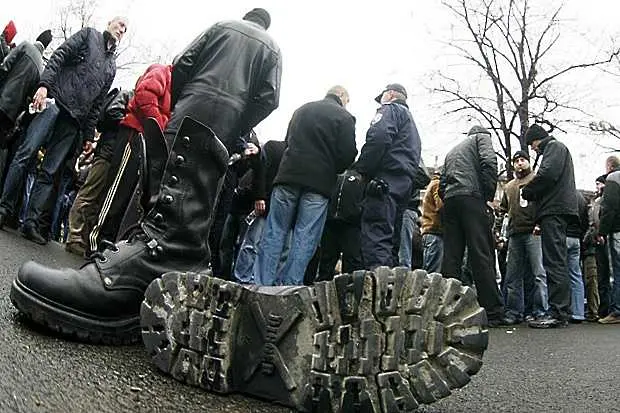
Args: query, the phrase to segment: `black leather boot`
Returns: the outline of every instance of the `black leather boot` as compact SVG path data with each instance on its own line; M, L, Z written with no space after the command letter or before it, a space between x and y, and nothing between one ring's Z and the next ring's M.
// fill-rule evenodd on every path
M359 271L334 277L333 281L319 282L310 287L300 286L268 287L246 286L201 274L170 272L153 281L146 291L141 313L143 341L156 367L180 381L218 393L240 392L292 407L298 411L315 413L344 412L400 413L417 411L418 405L432 403L451 394L452 390L466 385L482 366L482 356L488 345L488 330L485 310L479 306L474 291L457 280L419 270L379 267L373 272Z
M53 269L31 262L24 263L13 283L10 296L15 307L36 323L46 325L62 334L86 341L118 344L137 341L140 332L139 313L145 290L150 282L164 273L175 270L203 272L207 270L210 256L207 241L212 215L227 166L228 155L226 149L209 128L189 118L185 118L174 140L165 168L157 201L129 240L112 244L79 270L69 269Z

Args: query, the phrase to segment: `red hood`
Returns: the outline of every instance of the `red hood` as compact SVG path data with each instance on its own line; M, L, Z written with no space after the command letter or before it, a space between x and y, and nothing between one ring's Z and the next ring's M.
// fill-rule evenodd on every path
M16 26L12 20L11 19L4 29L3 33L5 37L5 39L8 44L12 43L13 40L17 32Z

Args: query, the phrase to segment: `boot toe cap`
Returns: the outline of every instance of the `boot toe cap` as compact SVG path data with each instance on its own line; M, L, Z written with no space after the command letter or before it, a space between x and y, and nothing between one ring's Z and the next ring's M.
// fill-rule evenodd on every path
M27 294L46 305L51 306L66 312L73 313L94 318L114 318L125 315L128 309L126 303L128 297L121 291L116 292L106 290L102 284L101 277L94 264L88 264L78 271L71 268L53 269L29 260L21 266L16 279L16 284Z

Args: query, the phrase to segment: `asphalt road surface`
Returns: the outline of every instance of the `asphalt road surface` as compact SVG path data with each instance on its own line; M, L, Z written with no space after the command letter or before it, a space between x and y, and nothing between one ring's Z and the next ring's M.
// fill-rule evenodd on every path
M22 322L8 297L11 282L21 264L30 258L52 266L77 266L80 261L68 254L55 242L43 247L32 243L12 231L0 231L0 412L126 412L285 413L288 409L239 395L219 396L186 386L158 373L151 365L141 346L110 347L87 345L63 340ZM532 330L524 326L491 330L489 349L485 355L483 368L470 384L435 404L421 408L419 413L463 412L620 412L620 325L604 326L593 324L583 324L557 330Z

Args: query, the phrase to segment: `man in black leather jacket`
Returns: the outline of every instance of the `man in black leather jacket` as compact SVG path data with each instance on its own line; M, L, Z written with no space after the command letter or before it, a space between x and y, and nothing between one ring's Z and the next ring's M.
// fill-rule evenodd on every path
M501 297L496 281L494 243L490 222L492 212L486 203L494 198L497 181L497 161L491 138L490 132L481 126L475 126L470 129L467 137L447 154L444 165L444 172L440 177L439 194L444 202L443 211L443 224L444 254L442 266L443 276L460 279L465 247L466 246L480 305L486 309L490 327L503 323L504 311Z
M172 81L172 105L174 111L165 131L167 138L174 136L183 118L188 116L210 127L231 153L234 139L246 135L260 122L278 107L282 66L282 61L279 47L266 31L270 25L270 16L264 9L253 9L244 16L243 21L224 21L215 24L193 41L173 62Z

